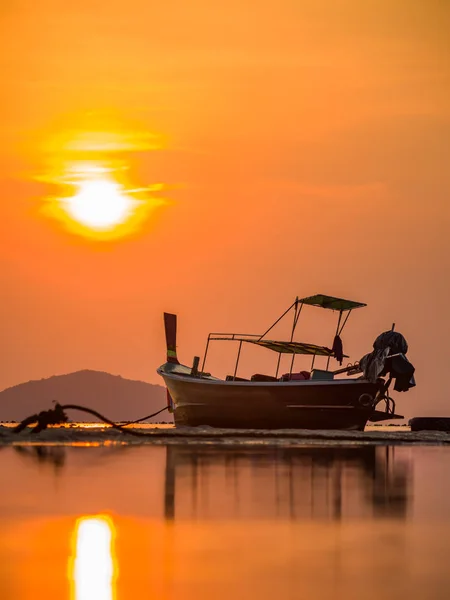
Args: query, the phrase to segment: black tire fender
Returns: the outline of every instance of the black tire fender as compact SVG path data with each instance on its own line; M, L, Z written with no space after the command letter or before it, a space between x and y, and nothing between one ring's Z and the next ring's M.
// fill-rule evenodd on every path
M361 394L358 400L358 403L362 406L367 408L368 407L372 406L374 400L373 396L367 393L362 393L364 394Z

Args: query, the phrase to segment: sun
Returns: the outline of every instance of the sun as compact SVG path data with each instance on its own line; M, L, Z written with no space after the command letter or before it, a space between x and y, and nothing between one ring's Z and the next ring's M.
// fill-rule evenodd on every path
M108 231L125 222L132 214L137 204L136 200L128 196L118 183L107 179L97 179L80 182L76 194L65 199L65 208L70 217L82 225L96 231Z
M56 221L71 233L96 242L107 242L135 236L139 232L154 226L157 213L160 209L168 204L168 200L160 195L165 186L161 182L137 186L130 176L130 166L124 158L102 160L98 158L78 159L56 162L53 171L44 180L57 185L60 193L46 197L43 205L39 211Z

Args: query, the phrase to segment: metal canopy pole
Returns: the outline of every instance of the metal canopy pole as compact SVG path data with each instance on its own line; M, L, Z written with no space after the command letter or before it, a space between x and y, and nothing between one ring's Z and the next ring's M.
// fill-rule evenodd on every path
M340 329L337 334L340 336L346 324L351 312L351 310L349 310L343 323Z
M341 327L339 327L341 322L342 316L344 311L342 310L340 311L337 328L336 329L336 334L334 335L341 335L344 328L353 309L349 309L343 323ZM327 364L327 371L329 365L330 357L328 357Z
M303 303L300 304L300 308L298 308L298 298L297 296L295 303L295 310L294 315L293 326L290 339L290 343L291 341L292 343L295 330L303 305ZM291 376L294 364L296 352L295 354L295 350L292 356L292 357L290 369L289 376Z
M278 375L279 369L281 357L281 353L282 352L278 353L278 358L276 372L275 376L277 379Z
M295 360L296 353L294 352L292 356L292 358L290 370L289 376L291 376L294 364L294 360Z
M203 373L205 365L206 359L207 354L210 340L210 334L209 333L205 350L205 352L202 364L201 372Z
M233 380L235 380L238 367L239 360L243 341L241 339L239 346L237 357L234 374L233 376Z
M304 304L302 301L300 304L300 308L299 308L295 322L294 329L294 331L296 327L299 319L300 314L304 305Z
M258 341L264 338L267 333L288 313L293 307L297 305L298 299L298 297L295 302L291 305L289 307L263 334L258 338Z
M342 319L343 311L344 310L340 310L339 313L338 323L337 324L335 336L339 335L340 332L343 328L340 330L340 324ZM331 357L329 354L327 361L326 370L328 371L330 359ZM344 324L345 326L345 323L347 319L345 319ZM348 314L347 317L348 319Z
M294 341L293 340L294 333L297 322L298 302L298 298L297 296L294 305L295 305L293 322L291 334L290 338L290 342Z

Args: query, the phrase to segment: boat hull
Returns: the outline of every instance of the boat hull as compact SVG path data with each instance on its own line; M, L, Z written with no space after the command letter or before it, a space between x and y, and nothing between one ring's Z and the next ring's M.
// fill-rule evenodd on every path
M379 385L363 380L304 381L278 382L243 382L216 380L206 380L165 373L161 368L159 372L164 379L174 405L174 418L176 426L209 426L221 428L278 429L330 429L363 430L373 411L372 405L365 405L369 397L374 399Z

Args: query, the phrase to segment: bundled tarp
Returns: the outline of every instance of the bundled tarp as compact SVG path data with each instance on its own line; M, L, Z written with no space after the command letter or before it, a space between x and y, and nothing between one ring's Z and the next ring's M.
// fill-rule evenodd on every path
M370 353L365 355L360 361L360 366L364 373L364 377L371 382L375 382L380 377L387 375L395 379L394 390L399 391L406 391L415 386L414 374L415 368L406 357L408 346L407 342L403 335L398 332L392 331L386 331L378 336L373 345L374 350Z

